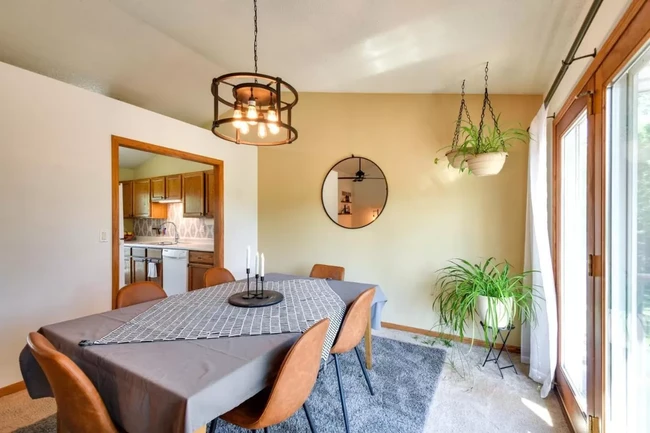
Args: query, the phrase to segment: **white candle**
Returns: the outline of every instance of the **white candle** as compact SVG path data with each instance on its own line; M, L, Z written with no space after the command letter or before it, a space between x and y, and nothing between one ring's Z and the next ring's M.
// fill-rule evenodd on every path
M259 275L259 269L260 271L259 264L259 252L256 252L255 261L255 274L258 275Z
M246 253L246 269L250 269L250 246L247 246Z
M261 265L260 276L263 277L264 277L264 266L265 262L264 253L262 253L261 256Z

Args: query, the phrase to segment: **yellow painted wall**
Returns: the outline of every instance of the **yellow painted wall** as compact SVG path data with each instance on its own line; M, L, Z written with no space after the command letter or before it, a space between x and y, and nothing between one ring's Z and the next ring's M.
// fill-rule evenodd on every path
M472 260L493 256L510 261L519 271L523 267L527 160L527 146L519 144L513 149L504 169L498 176L481 178L459 174L444 164L434 165L435 157L444 158L444 148L452 141L460 101L457 95L337 94L303 93L293 115L300 139L290 145L258 149L258 231L260 251L265 252L267 270L307 275L313 263L327 263L345 266L347 280L378 283L389 299L383 317L384 321L428 329L436 323L431 307L435 272L451 258L460 257ZM320 197L322 182L331 166L351 154L367 157L379 165L387 177L389 191L387 206L379 218L368 227L356 230L343 229L331 222L323 210ZM495 111L500 112L502 127L527 126L542 103L542 97L535 95L493 95L492 100ZM482 95L470 95L467 102L475 121L479 119ZM511 335L511 344L519 344L519 335Z
M133 179L139 179L160 176L198 171L202 171L212 169L212 166L182 159L169 157L161 155L157 155L134 169L134 175Z
M134 179L134 169L124 168L119 167L119 173L118 178L119 176L119 181L126 181Z

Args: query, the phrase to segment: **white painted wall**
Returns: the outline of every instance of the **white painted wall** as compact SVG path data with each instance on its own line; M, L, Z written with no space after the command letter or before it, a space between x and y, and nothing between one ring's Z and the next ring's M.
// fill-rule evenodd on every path
M333 170L327 175L323 185L322 198L326 212L332 219L336 220L338 216L338 210L340 198L339 199L338 180L338 172Z
M99 243L99 232L103 229L111 233L111 134L122 136L224 160L225 192L225 265L238 275L244 272L244 253L246 245L257 251L257 150L252 147L235 145L218 139L209 131L88 91L5 64L0 62L0 194L2 201L0 216L1 237L0 270L0 387L22 380L17 359L29 331L37 330L40 326L110 309L111 297L111 242Z

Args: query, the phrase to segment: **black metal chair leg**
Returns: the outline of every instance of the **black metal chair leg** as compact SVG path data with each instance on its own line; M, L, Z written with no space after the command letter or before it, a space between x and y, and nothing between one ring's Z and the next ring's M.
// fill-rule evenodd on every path
M362 358L357 347L354 348L356 354L363 373L365 379L367 383L370 393L370 394L374 396L374 391L372 386L365 366L362 360Z
M303 406L303 407L309 426L312 433L316 433L316 431L313 420L312 419L306 403Z
M207 433L216 433L216 430L217 420L215 419L210 422L208 427L207 429Z
M264 433L268 433L269 431L269 427L265 427L264 429Z
M346 433L349 433L349 425L347 409L345 400L343 387L341 377L340 367L338 358L338 354L333 354L334 358L337 376L338 383L343 412Z

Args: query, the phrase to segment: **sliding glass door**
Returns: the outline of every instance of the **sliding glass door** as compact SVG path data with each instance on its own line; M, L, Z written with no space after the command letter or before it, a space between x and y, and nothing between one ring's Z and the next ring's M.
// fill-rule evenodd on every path
M577 431L586 431L588 413L589 351L588 342L593 334L589 326L589 292L592 286L589 274L591 245L588 234L592 226L589 219L592 197L589 193L590 189L591 156L593 145L590 124L592 118L589 114L590 99L587 95L575 101L568 112L556 125L555 157L556 181L555 221L556 243L555 247L558 297L558 307L560 331L559 338L557 380L561 397Z
M609 161L608 168L608 210L607 237L608 271L607 293L608 315L606 325L607 362L606 367L607 430L617 432L650 432L650 49L646 49L624 69L608 88L608 120L607 124Z

